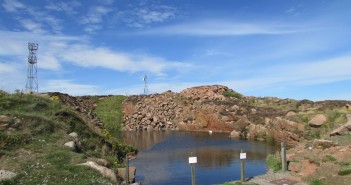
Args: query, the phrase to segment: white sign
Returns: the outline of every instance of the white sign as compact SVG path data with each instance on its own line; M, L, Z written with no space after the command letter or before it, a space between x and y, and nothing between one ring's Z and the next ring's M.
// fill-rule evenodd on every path
M240 153L240 159L246 159L246 153Z
M197 157L189 157L189 164L197 163Z

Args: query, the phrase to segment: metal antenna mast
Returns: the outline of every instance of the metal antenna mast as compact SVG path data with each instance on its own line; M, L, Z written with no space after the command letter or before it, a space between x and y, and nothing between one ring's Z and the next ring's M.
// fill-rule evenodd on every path
M28 64L27 79L26 88L26 92L31 93L35 92L38 93L38 89L37 70L37 60L36 53L38 49L38 44L36 43L28 43L29 54L28 57Z
M147 80L147 75L145 75L143 79L144 83L144 93L145 95L148 94L148 86L147 82L148 78Z

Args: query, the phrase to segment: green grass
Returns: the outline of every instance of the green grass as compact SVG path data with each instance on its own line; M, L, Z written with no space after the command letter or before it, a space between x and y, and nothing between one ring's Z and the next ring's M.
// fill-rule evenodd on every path
M326 184L321 181L323 180L318 179L314 179L308 184L313 185L324 185Z
M277 172L281 170L282 170L281 158L279 153L275 153L277 154L269 154L266 159L267 166L268 168L273 170L273 172Z
M97 106L95 110L94 111L98 117L104 123L104 127L114 136L118 136L121 127L123 122L122 104L126 97L121 95L119 96L109 96L97 102Z
M0 91L0 115L6 115L2 122L0 122L0 157L1 155L0 169L11 170L19 175L14 179L0 182L1 185L8 184L104 184L110 184L111 182L103 177L96 171L87 167L77 165L86 162L88 157L104 158L108 159L112 164L118 164L122 163L126 153L136 151L133 147L127 146L119 142L114 139L110 139L90 129L78 113L62 105L56 100L35 95L19 94L8 94ZM71 151L63 146L63 143L72 140L67 134L71 132L77 132L82 146L82 150L78 152ZM105 151L106 146L111 148Z
M338 175L343 176L351 174L351 169L345 169L347 170L342 170L338 172Z
M337 159L330 155L326 155L324 159L323 160L323 161L336 162L337 162Z

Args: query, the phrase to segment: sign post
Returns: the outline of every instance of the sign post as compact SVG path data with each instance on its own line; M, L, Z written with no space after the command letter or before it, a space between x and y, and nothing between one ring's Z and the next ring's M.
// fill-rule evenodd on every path
M281 142L281 152L282 166L282 170L283 172L287 171L287 167L286 154L286 146L284 142Z
M126 154L126 164L125 177L126 185L129 185L129 161L128 154Z
M197 157L189 157L189 164L191 164L191 168L192 180L192 185L196 185L195 176L195 168L194 164L198 163L197 162Z
M240 153L241 167L241 181L244 182L245 182L245 165L246 153L242 152L244 151L242 149Z

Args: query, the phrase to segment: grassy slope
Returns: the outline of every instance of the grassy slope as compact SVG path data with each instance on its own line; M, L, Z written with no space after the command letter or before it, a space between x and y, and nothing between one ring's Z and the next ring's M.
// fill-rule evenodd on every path
M31 95L9 94L0 91L0 115L7 115L7 119L0 123L0 169L4 169L12 171L18 174L17 178L11 181L6 181L0 182L0 184L110 184L110 180L103 178L97 171L76 164L86 162L88 157L105 158L115 160L119 157L114 155L123 155L133 149L118 143L109 142L107 139L92 132L88 128L76 113L61 105L58 101L54 101L49 99ZM83 151L79 153L71 151L63 146L65 142L72 140L67 134L73 131L78 132L82 145ZM99 145L107 143L113 145L114 150L107 153L102 151L104 149ZM106 153L106 155L101 154Z
M109 96L105 98L101 99L97 102L97 106L94 112L104 124L104 126L113 136L117 136L120 129L122 125L123 121L122 104L126 97L121 95L119 96Z

